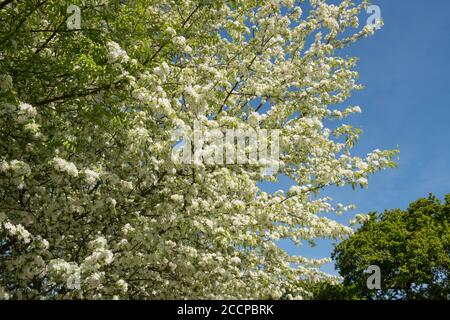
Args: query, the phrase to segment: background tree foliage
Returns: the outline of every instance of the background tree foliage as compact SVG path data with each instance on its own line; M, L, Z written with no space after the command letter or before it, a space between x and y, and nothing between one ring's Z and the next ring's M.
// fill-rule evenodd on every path
M370 213L370 218L349 238L341 242L335 249L333 256L340 274L344 279L343 283L336 286L325 284L318 287L315 294L316 299L448 299L450 291L450 195L445 196L445 204L435 197L431 195L427 198L423 198L411 203L407 210L387 210L382 214ZM363 272L370 265L378 265L381 269L382 290L368 290L366 284L368 275Z

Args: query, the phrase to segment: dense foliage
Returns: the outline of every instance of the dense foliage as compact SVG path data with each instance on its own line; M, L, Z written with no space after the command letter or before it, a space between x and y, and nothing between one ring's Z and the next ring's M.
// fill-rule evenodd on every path
M360 86L356 81L355 58L339 55L338 50L374 32L373 26L360 26L358 16L368 5L345 0L336 6L321 0L311 0L307 14L302 13L303 3L291 0L276 1L250 0L144 0L126 1L2 0L0 7L0 298L58 299L65 298L107 299L220 298L301 298L310 296L306 284L337 279L319 271L318 266L327 261L290 256L275 243L280 239L289 239L297 243L318 238L341 238L352 233L351 229L320 213L343 213L349 206L332 204L330 199L319 191L328 186L367 186L369 174L393 165L391 158L394 152L376 150L363 158L350 155L360 131L340 120L362 109L341 104ZM194 120L200 121L205 128L281 129L280 159L272 176L265 175L265 167L260 165L212 166L199 163L184 165L172 161L173 133L178 127L190 131ZM258 181L275 179L280 173L290 177L297 185L287 192L265 193L258 188ZM68 28L67 20L77 11L66 12L71 4L80 7L80 28ZM331 130L323 125L337 119Z
M335 249L333 256L340 274L344 279L343 283L337 286L325 284L318 289L315 297L319 299L347 298L374 299L449 299L450 292L450 194L445 197L445 204L431 194L428 198L420 199L410 204L407 210L390 210L378 215L374 213L369 215L370 219L364 222L360 229L349 238L340 243ZM381 290L368 290L366 283L368 275L363 272L369 265L378 265L381 270Z

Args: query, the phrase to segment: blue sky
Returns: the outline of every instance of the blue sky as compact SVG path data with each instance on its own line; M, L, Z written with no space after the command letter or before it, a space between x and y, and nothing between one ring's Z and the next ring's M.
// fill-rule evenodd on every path
M375 211L381 212L385 209L398 208L406 208L409 203L432 192L442 199L450 190L450 0L372 0L372 4L379 5L385 26L373 36L355 44L345 53L360 58L357 70L360 74L359 82L367 87L362 91L354 92L347 105L360 105L364 112L345 121L362 129L364 133L354 151L354 155L363 155L375 149L393 149L398 146L400 150L400 155L397 169L386 170L371 177L368 189L354 191L350 188L336 188L329 191L335 202L352 203L358 206L355 211L346 214L338 221L347 222L355 213ZM333 241L321 240L314 249L306 245L296 247L286 242L281 245L291 253L312 257L325 257L331 255ZM275 185L262 184L266 191L289 188L290 181L282 179ZM335 274L333 263L323 267L323 270Z

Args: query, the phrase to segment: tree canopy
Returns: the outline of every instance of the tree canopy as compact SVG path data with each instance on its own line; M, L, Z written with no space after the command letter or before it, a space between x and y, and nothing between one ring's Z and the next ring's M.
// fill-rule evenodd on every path
M336 298L393 299L448 299L450 291L450 194L445 197L444 203L431 194L428 198L423 198L411 203L407 210L388 210L381 214L371 213L368 220L351 236L337 245L333 254L338 271L343 278L343 283L335 287L325 284L318 291L316 298L322 299L333 298L334 293ZM371 265L375 265L381 268L381 290L368 290L366 283L368 275L363 272Z
M359 22L358 16L369 4L345 0L336 5L320 0L310 0L307 13L303 13L304 3L291 0L275 1L249 0L136 0L132 1L94 0L36 0L0 2L0 298L56 299L275 298L303 298L311 295L304 284L338 280L318 270L328 260L291 256L275 243L282 238L297 242L319 238L338 239L350 234L353 230L320 213L343 213L348 205L334 205L321 189L331 186L367 186L369 174L394 165L392 158L396 151L375 150L362 158L350 153L361 131L343 122L345 118L361 111L360 107L344 105L350 93L362 87L357 82L356 59L342 54L341 49L374 33L374 27ZM265 174L268 164L210 165L200 161L190 165L175 163L171 157L174 142L173 133L180 128L192 133L194 121L199 121L205 129L280 130L280 159L271 166L278 168L270 177ZM288 192L266 193L257 186L260 181L274 181L282 173L297 184Z

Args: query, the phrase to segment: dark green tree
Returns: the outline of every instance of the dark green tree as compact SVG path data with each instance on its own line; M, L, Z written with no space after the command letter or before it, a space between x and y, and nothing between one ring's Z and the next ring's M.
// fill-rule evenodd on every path
M342 284L332 288L326 287L316 293L316 298L326 298L336 293L336 298L389 299L448 299L450 292L450 194L446 195L444 204L432 194L427 198L422 198L410 204L409 208L405 211L399 209L386 211L382 214L371 213L369 218L353 235L336 246L332 256L336 263L336 268L344 279ZM381 270L381 290L368 290L366 281L369 275L364 272L370 265L378 265Z
M346 286L342 283L335 284L331 284L326 282L322 282L324 283L315 284L310 288L309 288L313 295L313 300L360 300L364 298L361 296L359 288L353 285Z

